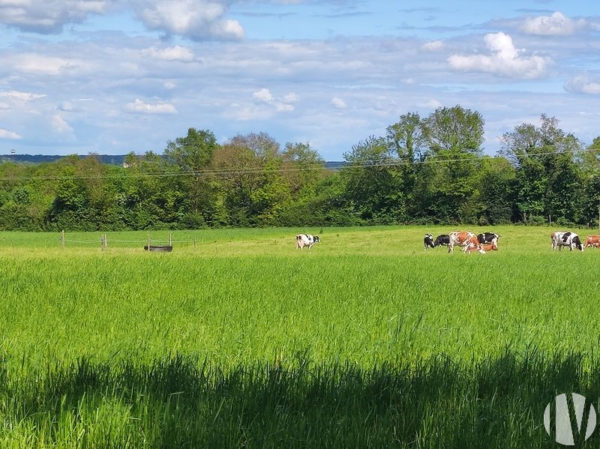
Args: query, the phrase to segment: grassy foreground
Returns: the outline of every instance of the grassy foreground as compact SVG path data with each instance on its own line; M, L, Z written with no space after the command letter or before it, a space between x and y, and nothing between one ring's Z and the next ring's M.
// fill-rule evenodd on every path
M100 251L99 233L67 234L65 250L60 247L57 234L3 233L0 237L0 277L6 288L0 302L0 417L0 447L555 447L543 428L543 410L557 393L579 391L597 406L600 395L600 366L595 355L600 337L598 303L600 252L593 250L577 253L550 251L549 228L500 227L500 252L483 255L446 254L445 248L424 252L422 242L424 232L440 233L450 228L392 227L356 229L323 229L322 243L310 251L294 249L294 234L302 230L278 229L174 232L175 251L170 254L150 254L142 252L147 233L109 233L109 249ZM597 447L599 437L595 435L584 444ZM166 240L168 232L151 237Z

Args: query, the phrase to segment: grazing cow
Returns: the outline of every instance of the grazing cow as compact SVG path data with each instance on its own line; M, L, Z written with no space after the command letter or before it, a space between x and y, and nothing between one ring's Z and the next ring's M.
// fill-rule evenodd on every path
M296 245L298 249L303 249L306 245L310 250L315 243L319 243L320 241L319 237L315 235L315 236L308 234L298 234L296 237Z
M426 251L429 247L433 248L435 247L432 234L425 234L424 241L424 247Z
M589 235L591 236L587 236L586 241L584 247L587 248L591 246L593 247L600 248L600 235Z
M581 242L578 235L572 232L554 232L551 234L552 244L552 249L554 250L558 249L561 250L563 246L569 247L571 252L576 248L583 252L584 248Z
M478 242L481 244L487 243L491 243L497 246L499 235L494 233L489 232L485 232L477 235Z
M484 253L478 240L476 235L474 233L466 231L459 231L457 232L453 232L449 234L448 252L451 253L453 252L454 246L458 246L463 247L463 251L466 252L469 248L474 247L481 253Z
M450 242L450 238L449 235L445 235L443 234L438 236L437 236L434 242L434 246L448 246Z

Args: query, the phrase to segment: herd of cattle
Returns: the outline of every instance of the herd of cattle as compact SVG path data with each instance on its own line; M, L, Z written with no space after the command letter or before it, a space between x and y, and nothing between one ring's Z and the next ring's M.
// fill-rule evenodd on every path
M482 253L489 251L497 251L499 235L491 232L487 232L476 235L474 233L466 231L461 231L457 232L453 232L448 235L440 235L434 240L432 234L425 234L424 243L425 250L439 246L448 246L448 252L453 252L454 247L458 246L462 247L464 252L476 251ZM568 247L572 251L575 249L582 251L586 248L591 247L600 248L600 235L591 235L586 238L585 244L582 243L577 233L568 231L562 232L557 232L551 233L551 242L553 250L560 250L564 247Z
M482 253L489 251L497 251L499 235L491 232L482 233L477 235L471 232L465 231L458 231L447 234L438 235L434 241L432 234L425 234L424 243L425 251L429 248L434 248L440 246L447 246L449 253L453 252L455 246L462 247L464 252L471 252L476 251Z
M434 241L432 234L425 234L424 241L424 246L425 250L442 246L447 246L449 254L453 252L456 246L461 247L464 252L478 252L483 254L489 251L498 251L498 245L499 235L491 232L486 232L477 234L467 231L459 231L437 236ZM572 251L575 249L582 251L586 248L591 247L600 248L600 235L589 235L583 245L578 235L573 232L567 231L565 232L555 232L551 233L552 249L555 250L564 247L568 247ZM314 244L320 242L319 236L308 234L298 234L296 237L296 248L301 249L307 246L310 250Z

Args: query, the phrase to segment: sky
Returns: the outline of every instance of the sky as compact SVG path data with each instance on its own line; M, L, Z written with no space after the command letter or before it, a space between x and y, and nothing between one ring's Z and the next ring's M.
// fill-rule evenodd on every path
M188 128L209 129L222 144L238 135L265 132L280 143L308 143L327 160L343 160L343 154L371 136L381 136L403 114L416 111L424 117L441 107L461 106L481 113L485 121L484 153L495 154L501 147L501 136L523 122L539 125L541 113L558 118L560 127L588 145L600 132L600 8L588 0L419 1L341 0L0 0L0 154L121 154L151 151L162 153L169 141L186 135Z

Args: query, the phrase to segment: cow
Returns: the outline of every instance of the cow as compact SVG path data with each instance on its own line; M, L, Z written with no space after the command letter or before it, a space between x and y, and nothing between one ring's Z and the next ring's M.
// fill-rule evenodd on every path
M497 251L498 249L497 245L494 243L483 243L485 244L480 244L480 249L484 251L483 252L479 251L482 253L492 251ZM467 252L473 252L478 251L480 250L476 247L474 246L470 246L467 248Z
M596 248L600 248L600 235L589 235L591 236L587 236L586 241L584 247L587 248L591 246Z
M553 251L557 249L561 250L563 246L569 247L571 252L576 248L583 252L584 248L577 234L569 231L565 232L557 232L559 231L551 233L552 247Z
M485 232L477 235L477 239L480 244L489 243L493 244L497 246L499 237L499 235L494 233L489 232Z
M431 234L425 234L424 241L424 247L426 251L429 247L434 248L435 246L433 240L433 235Z
M320 243L320 241L319 236L314 236L310 234L299 234L297 235L296 236L296 246L298 249L302 249L307 246L310 250L315 243Z
M458 246L463 247L463 252L467 252L468 248L474 247L481 253L485 252L481 247L476 235L474 233L466 231L457 231L449 234L448 252L451 253L453 252L454 246Z
M442 234L442 235L437 236L434 242L434 246L448 246L450 242L450 238L449 235Z

